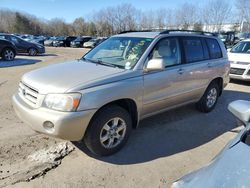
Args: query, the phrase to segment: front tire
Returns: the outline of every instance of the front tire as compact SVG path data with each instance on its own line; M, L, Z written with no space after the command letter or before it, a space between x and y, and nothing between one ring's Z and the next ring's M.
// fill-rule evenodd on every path
M38 52L37 49L33 48L30 48L28 51L29 56L36 56Z
M13 49L9 48L5 48L2 52L2 58L7 61L13 61L15 57L15 51Z
M132 129L132 121L130 116L128 112L124 109L118 106L107 106L95 115L88 128L85 136L84 141L89 150L93 153L100 156L105 156L113 154L117 152L124 146L127 141L129 136Z
M213 83L213 81L208 87L205 92L204 94L200 100L196 105L198 110L205 113L211 112L215 107L217 103L219 95L219 87L217 83Z

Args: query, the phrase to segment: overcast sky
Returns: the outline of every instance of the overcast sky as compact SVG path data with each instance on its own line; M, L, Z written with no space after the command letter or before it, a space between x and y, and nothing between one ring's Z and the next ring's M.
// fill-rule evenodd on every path
M58 18L62 18L68 22L72 22L76 18L82 16L89 19L92 13L106 7L120 5L118 4L128 3L133 5L134 7L143 11L151 10L155 10L161 8L177 8L182 4L186 2L190 2L197 5L204 3L208 0L165 0L0 0L0 8L6 8L19 11L25 12L36 16L40 18L49 19L57 17ZM232 2L232 5L234 0L227 0Z

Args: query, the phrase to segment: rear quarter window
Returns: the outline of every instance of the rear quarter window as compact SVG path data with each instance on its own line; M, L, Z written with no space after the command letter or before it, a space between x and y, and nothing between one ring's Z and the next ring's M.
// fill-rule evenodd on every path
M188 63L196 62L197 61L201 61L206 59L204 53L204 52L202 44L202 40L199 38L192 37L194 38L189 37L187 38L183 38L183 43L185 54L187 64Z
M207 37L206 41L208 48L210 56L210 59L217 59L222 57L222 52L220 46L217 41L216 39L208 39Z

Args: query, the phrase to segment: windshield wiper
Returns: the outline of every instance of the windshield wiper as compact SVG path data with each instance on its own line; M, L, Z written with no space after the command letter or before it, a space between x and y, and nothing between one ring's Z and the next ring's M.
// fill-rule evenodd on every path
M123 66L109 63L102 61L98 59L88 59L83 57L82 60L84 60L94 63L103 65L111 67L123 68Z

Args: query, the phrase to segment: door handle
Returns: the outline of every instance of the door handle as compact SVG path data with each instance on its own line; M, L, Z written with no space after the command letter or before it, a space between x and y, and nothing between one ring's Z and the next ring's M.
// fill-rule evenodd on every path
M180 74L183 74L184 72L184 70L182 68L178 70L179 75Z

